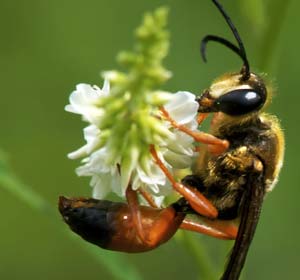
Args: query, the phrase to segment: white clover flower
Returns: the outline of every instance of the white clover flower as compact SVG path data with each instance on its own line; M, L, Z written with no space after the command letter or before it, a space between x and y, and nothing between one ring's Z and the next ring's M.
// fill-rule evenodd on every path
M156 202L160 205L163 199L172 189L165 175L155 161L149 149L153 146L159 158L171 173L178 169L190 167L194 153L193 139L172 126L161 109L162 105L169 116L179 124L184 125L193 130L197 129L196 117L198 105L193 94L184 91L173 94L159 90L160 86L170 78L171 72L164 68L162 63L168 52L169 42L169 34L166 28L168 11L163 7L151 14L147 14L135 33L136 41L133 51L124 51L118 54L118 62L123 66L124 72L115 70L104 72L103 76L105 80L103 88L82 84L77 85L76 90L70 95L70 103L65 109L70 112L82 115L83 120L89 123L84 130L85 145L67 156L72 159L83 158L82 165L76 171L79 176L91 176L90 184L93 188L93 196L101 199L110 192L114 192L120 196L124 196L127 187L131 185L134 190L141 188L146 191L152 193Z
M69 101L71 103L65 107L66 111L78 114L81 114L84 120L96 125L99 124L100 119L103 114L103 109L95 106L95 104L99 98L103 97L108 95L110 87L109 82L105 80L103 88L101 89L96 86L92 86L87 84L79 84L76 86L76 90L71 93Z
M114 158L111 162L111 157L109 143L103 146L101 137L102 133L98 126L101 126L101 119L105 114L105 108L99 108L102 99L109 96L109 82L105 80L103 89L81 84L77 86L75 91L71 94L70 103L65 109L70 112L81 114L84 120L91 124L84 129L84 136L86 143L83 147L69 154L69 158L74 159L81 157L85 157L82 161L83 165L75 170L79 176L92 176L90 184L93 188L93 196L100 199L104 197L110 192L114 192L120 196L124 196L126 188L130 180L133 189L143 188L152 193L155 197L156 202L160 204L164 196L168 194L172 189L168 183L165 175L154 161L150 152L141 152L138 147L128 147L130 166L126 168L122 168L123 159L119 157ZM194 153L193 139L170 125L169 121L165 120L159 112L158 107L152 106L156 115L152 117L156 122L159 131L163 131L155 144L156 150L158 155L162 161L168 168L172 172L174 168L187 168L191 166ZM195 119L197 114L198 104L195 100L195 96L188 92L183 91L173 94L162 92L162 97L165 109L169 114L178 124L185 125L193 130L197 130L197 123ZM156 100L159 100L159 94L156 95ZM129 120L123 119L124 123ZM115 137L120 137L120 135L115 135ZM149 125L148 122L143 125ZM138 141L143 139L135 139ZM135 135L138 138L139 134Z

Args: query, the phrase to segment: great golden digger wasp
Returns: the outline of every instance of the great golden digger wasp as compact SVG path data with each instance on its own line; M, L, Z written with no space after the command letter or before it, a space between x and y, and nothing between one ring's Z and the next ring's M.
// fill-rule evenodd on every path
M177 182L159 157L153 144L149 146L152 157L175 189L182 196L179 200L165 208L158 208L149 193L142 191L134 191L129 184L126 193L127 203L114 202L89 198L71 198L59 197L59 209L65 221L72 230L88 241L106 249L132 253L148 251L169 240L178 229L186 229L222 239L236 239L223 279L238 279L257 225L264 197L275 185L282 165L284 150L284 137L276 117L263 113L266 101L271 99L271 89L266 87L262 77L250 71L250 67L244 46L238 32L224 9L217 0L212 0L226 21L237 41L237 45L219 36L207 35L201 42L201 53L205 61L207 43L213 41L223 45L238 55L243 61L241 72L225 74L219 78L196 99L199 104L198 117L199 126L211 112L213 114L209 134L199 131L195 132L173 120L165 109L161 107L161 114L175 128L193 137L195 141L203 144L191 175L184 177L181 182ZM144 197L150 206L143 206L138 204L138 194Z

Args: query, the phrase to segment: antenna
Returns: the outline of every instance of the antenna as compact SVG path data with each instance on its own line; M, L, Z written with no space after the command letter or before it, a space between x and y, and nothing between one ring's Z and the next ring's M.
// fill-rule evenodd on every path
M207 44L210 40L211 41L217 42L227 47L233 51L235 53L242 59L244 63L242 68L241 71L242 76L242 80L248 80L250 76L250 66L247 57L244 45L238 32L232 21L229 16L225 11L221 4L216 0L212 0L212 1L216 6L218 10L219 10L226 21L232 32L238 44L238 47L226 39L223 38L215 35L208 35L203 38L201 42L201 48L200 46L201 55L205 63L206 61L206 50Z

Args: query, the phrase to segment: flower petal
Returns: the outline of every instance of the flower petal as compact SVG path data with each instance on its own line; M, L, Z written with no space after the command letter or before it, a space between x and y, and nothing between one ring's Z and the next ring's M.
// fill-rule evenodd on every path
M176 153L170 150L166 150L166 151L164 154L164 158L173 168L182 169L188 168L190 167L192 163L192 159L191 156L189 156L181 154Z
M93 195L92 193L93 198L100 199L102 199L107 196L107 194L111 191L110 186L110 180L111 182L110 174L108 173L102 173L101 176L97 175L93 175L91 180L90 183L90 184L93 189Z
M108 94L110 91L110 84L108 79L105 79L104 82L102 90L103 92Z
M96 106L97 101L102 98L108 95L109 86L109 82L105 80L104 84L105 90L101 90L100 88L86 84L79 84L76 86L76 90L72 92L69 99L70 103L69 105L65 106L65 110L74 113L83 115L83 119L91 123L98 124L100 120L104 113L103 109Z
M100 142L100 131L95 125L91 125L85 128L84 129L84 137L87 142L87 144L75 151L68 154L68 156L70 159L74 159L82 157L87 156L94 150L96 149Z
M132 147L128 147L130 156L128 155L124 157L122 162L121 163L121 187L124 193L131 179L132 173L132 171L136 169L138 158L140 153L138 148L134 146L130 146Z
M185 124L191 122L195 117L196 116L199 105L195 100L195 95L189 92L185 91L180 91L176 93L175 93L173 98L164 106L170 115L177 123L181 124Z
M89 158L87 158L86 164L76 169L76 172L78 176L91 176L95 174L107 173L110 172L111 167L106 165L107 152L106 148L100 148L102 149L98 150L92 154Z
M158 166L152 161L149 162L149 168L147 174L145 172L142 168L138 165L136 169L138 177L140 178L141 182L142 182L149 185L164 185L166 181L165 175L164 174Z

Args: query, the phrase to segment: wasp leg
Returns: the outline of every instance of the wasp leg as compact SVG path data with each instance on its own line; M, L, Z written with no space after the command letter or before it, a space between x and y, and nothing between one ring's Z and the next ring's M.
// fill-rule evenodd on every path
M131 185L129 185L126 190L126 197L128 204L129 209L132 217L132 219L137 231L137 233L140 239L144 242L146 242L146 238L144 230L143 230L141 213L139 207L138 199L136 191L133 191L131 187Z
M198 113L197 118L197 122L199 126L206 118L207 118L209 114L207 113Z
M202 123L209 115L208 113L198 113L197 117L197 121L198 125L201 125ZM200 152L201 150L200 146L196 146L195 148L195 152Z
M201 142L199 143L207 144L209 152L215 155L217 155L221 154L227 150L229 146L229 142L227 140L223 140L216 137L210 134L200 131L194 131L187 127L183 125L178 124L175 120L172 119L167 111L162 107L160 109L164 117L170 122L172 126L192 137L193 137L196 142Z
M180 227L180 228L185 230L194 231L200 233L220 239L233 240L236 238L238 230L238 226L234 223L232 221L212 220L208 219L204 217L197 216L197 219L193 219L188 216L183 220L183 221ZM196 215L191 215L192 217Z
M155 149L153 145L150 145L150 151L156 163L161 169L171 183L174 189L184 197L189 203L194 210L198 213L204 216L211 218L215 218L218 216L218 212L214 205L203 195L195 188L178 183L160 159L157 154Z
M146 246L150 248L154 248L171 238L176 231L180 225L186 214L180 212L176 212L172 205L164 209L160 209L156 217L152 217L152 223L151 227L146 230L144 226L145 218L138 203L138 199L136 191L132 190L131 186L129 185L126 190L126 196L133 223L136 228L137 233L141 241Z
M158 207L153 198L148 192L143 189L141 189L140 187L139 192L142 196L147 202L149 205L150 206L154 208L158 208Z

